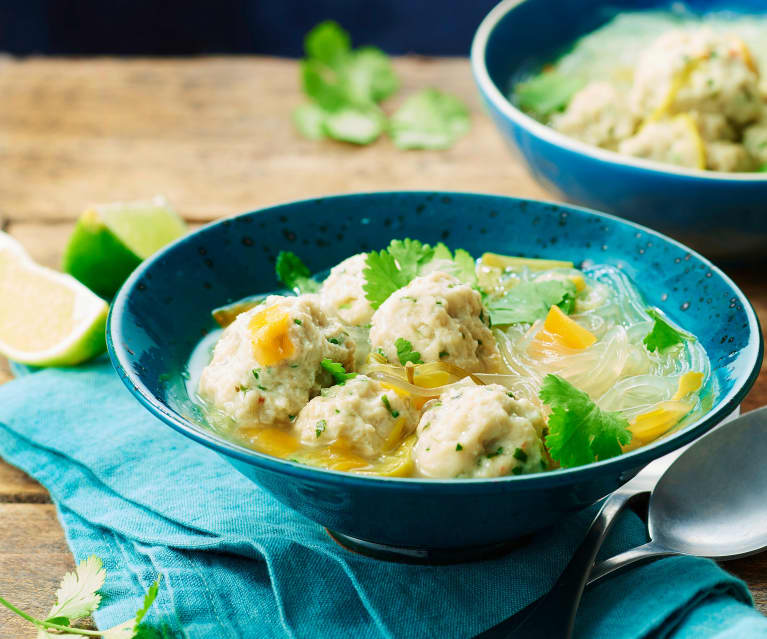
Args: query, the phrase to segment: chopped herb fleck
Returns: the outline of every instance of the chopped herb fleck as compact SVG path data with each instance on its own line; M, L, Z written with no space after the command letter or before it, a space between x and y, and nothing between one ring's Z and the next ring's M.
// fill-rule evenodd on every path
M296 415L288 415L289 421L292 422L296 419Z
M326 428L327 424L326 420L322 419L322 420L317 421L315 431L317 439L318 438L322 435Z
M263 391L267 391L268 389L262 385L258 384L257 387L258 389Z
M507 392L507 396L513 399L514 399L514 396L512 392Z
M340 414L340 410L339 409L335 409L335 412L336 414Z
M395 342L395 346L400 363L404 366L407 362L411 362L413 364L423 364L420 353L413 350L412 343L409 341L402 338L398 338Z
M526 452L520 448L516 448L513 454L513 457L519 461L523 463L527 461L528 460L528 456Z
M338 345L340 342L337 338L333 337L329 338L327 338L327 341L330 343Z
M399 411L393 409L387 396L382 394L382 402L393 418L397 418L399 415Z
M294 318L294 323L297 325L302 325L302 321L300 319Z
M513 475L519 475L523 473L523 470L521 466L515 466L515 467L511 469L512 476Z
M444 358L450 355L448 351L440 351L439 354L439 358Z
M343 365L330 359L326 358L321 361L321 366L332 375L336 384L340 385L344 385L346 381L355 377L356 377L356 373L347 373Z
M461 451L463 450L463 446L459 443L457 443L456 446L455 450L457 451Z
M252 369L252 373L255 378L255 379L259 379L259 373L261 369L256 368L258 369Z
M501 455L503 452L503 447L498 447L496 451L491 453L486 454L487 458L492 458L496 456Z

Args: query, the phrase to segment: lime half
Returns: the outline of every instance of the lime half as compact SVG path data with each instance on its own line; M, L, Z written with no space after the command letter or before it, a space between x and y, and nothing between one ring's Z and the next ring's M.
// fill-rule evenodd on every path
M38 366L75 365L105 351L105 326L108 309L108 304L71 276L37 265L10 236L0 231L0 354L16 362Z
M164 197L158 196L151 200L134 202L123 202L97 206L87 209L79 218L63 257L62 270L72 275L103 298L111 298L138 264L164 246L186 233L187 228L184 222L172 209Z

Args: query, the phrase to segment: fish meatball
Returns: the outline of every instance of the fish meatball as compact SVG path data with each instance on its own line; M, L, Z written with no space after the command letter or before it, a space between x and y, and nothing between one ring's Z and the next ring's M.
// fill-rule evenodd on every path
M393 293L373 314L370 341L373 350L383 354L391 362L399 362L396 342L400 339L410 342L413 351L419 353L423 362L449 362L469 372L493 371L499 368L500 358L494 336L484 321L487 315L483 307L480 295L475 289L452 276L440 271L415 278L406 286Z
M759 97L759 73L746 45L737 37L716 33L709 29L693 30L674 30L662 35L640 56L634 75L634 84L628 98L634 114L644 119L659 113L679 113L693 110L720 114L738 125L744 125L757 119L761 110L761 101Z
M317 295L304 295L297 297L269 296L261 305L241 314L224 331L215 347L212 360L202 373L198 389L199 395L220 412L245 426L288 424L311 398L319 393L321 387L332 382L330 374L321 367L321 360L328 358L352 368L354 357L354 344L338 321L323 312Z
M343 384L324 389L321 395L313 399L301 410L295 423L295 429L302 443L311 447L334 445L350 450L361 456L372 459L389 450L406 436L414 431L417 423L417 414L407 401L394 392L386 389L378 382L361 374Z
M706 164L705 146L693 120L688 115L680 115L675 117L649 123L640 129L636 135L623 141L619 146L619 151L624 154L677 165L685 167L704 169Z
M413 451L414 462L418 476L433 478L485 478L536 472L547 468L540 434L543 428L543 419L539 410L529 400L512 398L506 388L496 384L482 386L468 386L452 389L427 407L418 424L418 438Z
M574 95L565 112L552 118L552 126L559 131L590 144L610 149L616 149L619 141L632 135L637 125L637 117L629 110L624 94L607 82L595 82L589 84Z
M365 282L363 271L366 265L367 253L361 253L348 258L332 268L327 278L323 283L319 293L324 303L330 308L345 322L354 326L361 326L369 323L374 311L366 296L363 286Z
M760 122L745 129L743 135L743 144L750 154L754 159L758 166L763 166L767 165L767 116Z

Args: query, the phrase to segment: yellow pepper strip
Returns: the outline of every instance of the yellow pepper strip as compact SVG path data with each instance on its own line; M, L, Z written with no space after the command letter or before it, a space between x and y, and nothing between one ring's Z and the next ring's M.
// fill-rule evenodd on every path
M405 439L393 454L385 455L379 460L374 463L371 470L363 470L357 471L361 474L395 477L404 477L413 475L414 463L412 457L412 449L416 440L416 435L412 435Z
M538 332L535 339L545 343L557 343L572 349L584 349L594 344L597 340L596 336L570 318L557 306L552 306L543 324L543 329Z
M273 305L255 314L249 322L249 327L252 337L253 354L257 361L264 366L271 366L277 364L293 355L295 348L288 334L291 321L289 315L280 309L278 305Z
M700 169L705 169L706 165L706 154L705 145L696 122L690 115L685 113L675 116L674 120L682 122L688 131L695 147L696 155L696 167Z
M704 375L700 372L688 372L681 376L678 383L678 389L672 398L673 401L680 400L689 394L697 391L701 388Z
M403 416L399 416L396 420L389 434L385 439L383 448L386 452L393 450L399 444L406 425L406 418Z
M658 403L656 407L635 417L628 427L633 436L644 442L651 441L664 434L692 409L691 403L671 400Z
M519 268L526 267L533 271L539 271L548 270L554 268L574 268L573 262L556 260L519 257L513 256L508 256L487 252L482 255L481 260L482 264L487 266L496 267L503 269L508 268Z
M296 437L292 434L277 428L247 428L240 430L241 434L247 438L252 446L260 452L279 458L285 458L297 451L300 447L300 443Z
M569 276L569 279L574 283L577 292L581 292L586 288L586 284L585 279L582 275L578 274Z
M754 59L747 45L742 39L735 37L733 39L736 56L737 55L742 58L744 62L755 74L759 74L758 68Z
M706 58L696 58L687 62L683 68L673 77L668 91L661 102L646 120L645 124L660 120L668 114L680 90L688 81L694 71Z

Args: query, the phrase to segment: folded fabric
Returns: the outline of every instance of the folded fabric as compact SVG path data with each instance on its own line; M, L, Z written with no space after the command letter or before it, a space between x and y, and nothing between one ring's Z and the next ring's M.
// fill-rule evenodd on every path
M170 429L148 414L126 391L108 363L100 362L74 370L45 369L0 387L0 454L38 480L50 491L76 560L95 554L102 558L108 573L103 602L94 619L101 628L129 619L156 575L163 575L159 596L146 621L170 636L196 638L283 637L470 637L522 609L544 593L556 579L593 518L594 509L579 513L554 529L539 533L526 545L502 558L462 565L429 567L380 562L345 550L331 540L323 528L286 508L233 469L223 458ZM746 585L707 560L680 556L639 566L612 577L587 591L577 621L577 637L637 638L642 637L767 637L767 621L753 609ZM602 554L612 554L645 541L646 530L639 518L630 513L620 519Z

